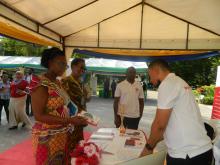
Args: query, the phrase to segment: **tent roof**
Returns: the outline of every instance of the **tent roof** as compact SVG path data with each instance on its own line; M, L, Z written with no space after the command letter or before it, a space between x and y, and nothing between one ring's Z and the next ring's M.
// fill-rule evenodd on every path
M206 50L220 49L220 20L218 17L220 14L220 0L184 0L186 1L178 0L110 0L56 0L2 0L0 3L0 33L28 41L42 44L71 47L98 48L144 49L192 49L196 50L201 49ZM20 32L15 29L22 31L28 30L28 34L21 35ZM6 29L11 27L15 28L9 32ZM44 42L40 40L44 39Z
M134 61L140 61L150 62L156 59L164 59L167 61L171 62L185 60L193 60L211 57L215 56L220 55L220 51L198 51L172 50L131 50L111 49L100 49L95 48L91 49L74 49L74 54L86 55L92 57L104 58L109 59L127 60Z
M85 59L86 61L86 66L88 71L92 72L96 72L103 73L101 72L110 73L125 73L126 69L131 66L135 67L138 73L145 73L147 68L147 66L145 62L133 62L129 61L113 60L104 59L98 58L100 59L94 58L88 58L90 59ZM40 57L29 57L11 56L0 56L0 68L11 68L24 67L28 67L40 69L44 69L40 66ZM72 59L70 59L69 63L69 65L71 60L72 62ZM70 67L69 70L68 72L70 72Z

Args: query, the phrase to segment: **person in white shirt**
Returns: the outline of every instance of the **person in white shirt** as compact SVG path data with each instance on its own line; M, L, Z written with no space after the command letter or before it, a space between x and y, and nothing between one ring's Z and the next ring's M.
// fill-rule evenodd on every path
M132 129L138 129L139 122L141 118L143 113L144 103L144 98L143 89L140 83L140 82L135 81L136 73L136 71L134 67L129 67L127 70L126 76L126 80L123 81L117 85L115 93L114 106L114 112L115 124L117 128L121 125L121 120L120 116L124 117L123 118L123 123L125 128Z
M167 158L167 165L211 165L212 159L212 146L211 139L207 135L202 119L199 108L197 104L193 95L192 90L189 86L184 80L172 73L169 66L167 62L163 60L156 60L151 63L148 68L149 75L152 83L156 86L159 80L161 83L158 90L158 102L156 115L151 127L151 132L149 137L147 140L146 146L141 155L147 155L152 153L154 148L158 142L164 138L165 143L168 149Z

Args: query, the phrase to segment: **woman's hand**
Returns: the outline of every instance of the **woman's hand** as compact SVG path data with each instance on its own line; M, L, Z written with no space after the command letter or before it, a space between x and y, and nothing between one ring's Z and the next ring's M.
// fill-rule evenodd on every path
M26 92L22 90L18 90L17 93L17 94L22 95L26 94Z
M72 124L76 126L86 126L88 124L86 119L80 116L74 116L76 117L71 117L70 120L70 124Z

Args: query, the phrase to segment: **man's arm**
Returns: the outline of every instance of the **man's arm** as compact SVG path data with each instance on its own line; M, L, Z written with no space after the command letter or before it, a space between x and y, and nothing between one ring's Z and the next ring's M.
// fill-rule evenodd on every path
M157 109L156 116L152 124L151 129L151 133L148 140L147 139L147 144L150 145L151 148L154 148L157 144L157 143L163 139L163 135L166 129L166 127L168 123L172 110L170 109ZM154 151L153 150L149 150L146 148L145 148L142 153L142 156L150 154Z
M117 113L118 113L118 108L120 97L115 97L114 102L113 109L114 107L114 122L117 128L120 126L121 122L120 117Z
M140 112L140 116L141 118L143 114L144 104L144 94L142 86L140 85L139 89L140 87L139 101L139 108Z
M118 112L118 106L120 98L121 97L115 97L114 100L114 106L113 104L114 112L114 116L116 116Z
M139 98L139 105L140 113L140 117L142 117L144 108L144 99L143 98Z

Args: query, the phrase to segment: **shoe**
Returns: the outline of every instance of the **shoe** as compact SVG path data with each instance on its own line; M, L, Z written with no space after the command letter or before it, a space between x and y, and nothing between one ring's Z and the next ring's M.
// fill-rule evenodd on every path
M18 126L12 126L14 127L10 127L9 130L13 130L18 128Z
M26 126L26 124L24 122L22 125L22 128Z

